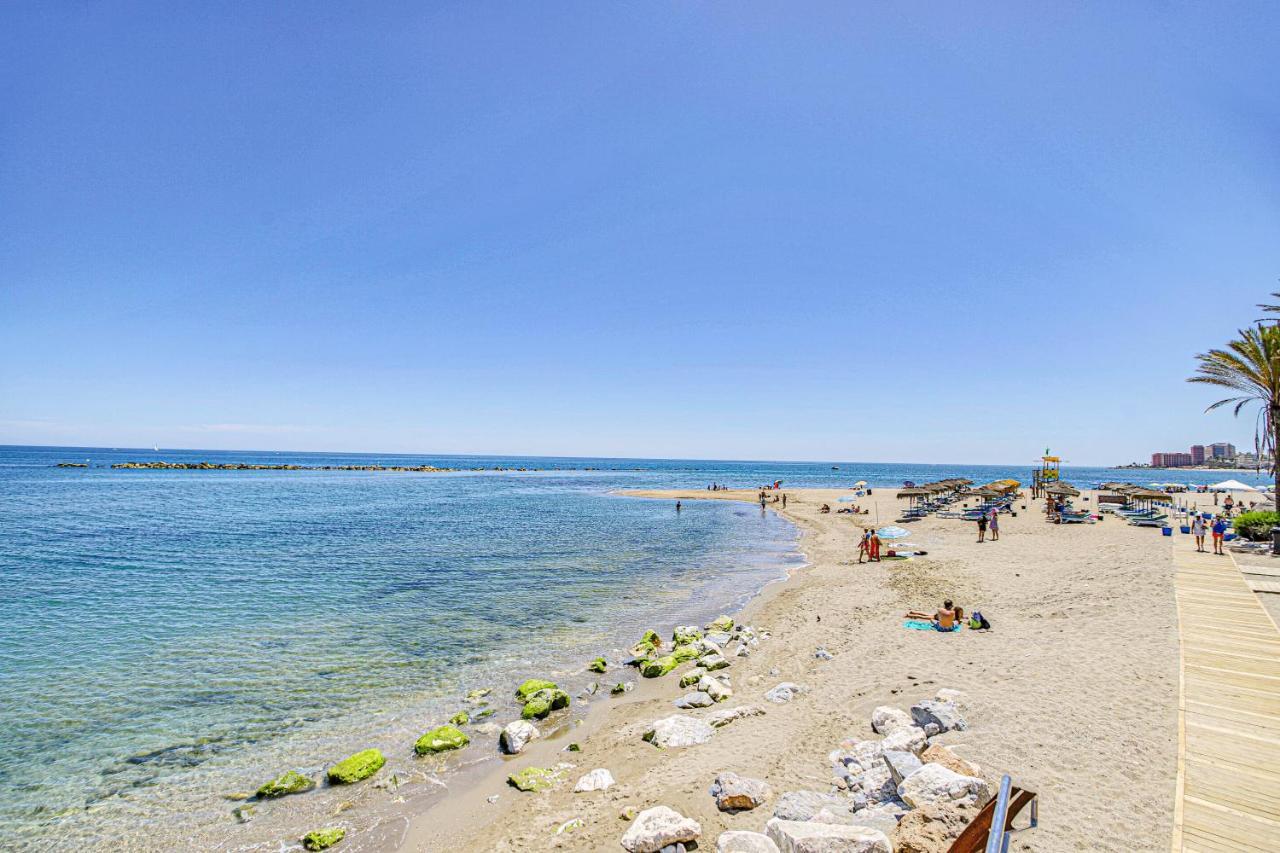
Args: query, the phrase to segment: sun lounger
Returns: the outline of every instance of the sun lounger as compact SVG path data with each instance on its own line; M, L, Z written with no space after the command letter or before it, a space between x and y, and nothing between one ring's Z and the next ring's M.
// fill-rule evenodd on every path
M1168 519L1167 514L1155 517L1146 517L1133 519L1129 519L1129 523L1134 526L1151 527L1162 527L1166 526Z

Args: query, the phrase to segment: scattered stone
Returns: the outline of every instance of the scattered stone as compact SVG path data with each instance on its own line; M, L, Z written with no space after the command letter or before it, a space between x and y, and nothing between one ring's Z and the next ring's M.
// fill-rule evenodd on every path
M850 788L865 796L867 803L879 804L897 799L897 785L888 766L882 761L854 777L854 784Z
M855 815L857 824L879 830L892 838L898 826L902 815L910 811L909 807L896 800L859 810ZM947 853L945 849L938 853Z
M727 683L727 678L719 678L708 675L704 675L697 684L697 690L707 694L714 702L720 702L732 697L733 692Z
M460 711L450 718L449 723L454 726L460 726L469 724L471 720L467 711Z
M710 652L702 657L698 663L709 672L729 667L729 663L721 654L714 652Z
M948 851L967 825L976 814L976 809L962 804L928 805L906 812L896 826L893 836L896 853L936 853L940 851Z
M747 657L751 654L747 644L739 643L735 650L734 655L736 657Z
M551 769L538 767L529 767L508 775L508 784L523 792L538 792L547 790L554 786L559 778L559 773Z
M707 627L708 631L722 632L727 633L732 632L734 625L734 620L724 614L709 623Z
M664 676L676 668L680 662L672 655L667 655L659 658L648 660L641 664L640 669L642 675L647 678L652 678Z
M967 724L956 705L948 702L942 702L935 700L925 700L912 706L911 715L916 725L925 728L936 726L939 732L954 731L961 731L967 729Z
M883 755L883 761L890 772L895 786L900 785L905 778L923 766L922 760L913 753L908 751L886 750Z
M602 657L597 657L588 664L587 669L592 672L599 673L605 673L607 669L607 661Z
M290 770L279 777L262 785L255 794L260 798L266 799L305 792L315 788L315 782L309 776Z
M872 711L871 724L873 731L882 735L887 735L896 730L914 725L911 715L900 709L889 706L879 706Z
M887 751L908 751L919 754L927 744L927 736L924 730L915 726L909 726L895 730L885 737L882 742L883 749Z
M675 706L682 709L687 709L708 707L714 704L714 700L707 692L695 691L687 694L673 701Z
M727 632L713 631L708 633L704 637L704 641L715 644L719 649L731 641L732 635Z
M775 804L773 813L775 818L791 821L808 821L821 809L828 807L835 811L841 810L849 811L849 804L845 798L832 794L814 791L790 791L782 794Z
M327 776L331 784L351 784L370 777L385 765L385 758L379 749L374 748L358 752L329 768L327 772Z
M486 801L490 804L495 804L500 800L500 795L494 794L486 797Z
M961 775L939 764L924 765L905 779L898 787L898 794L908 805L917 808L927 805L958 803L979 806L984 805L990 795L988 783L979 778Z
M633 806L628 806L621 810L619 814L619 818L626 821L631 821L635 819L639 811Z
M679 687L684 688L695 686L706 673L705 669L699 666L692 669L683 675L680 680Z
M609 770L602 768L598 768L580 777L574 788L574 793L581 793L606 790L616 783Z
M471 715L471 718L473 722L485 719L494 715L496 712L494 708L485 707Z
M776 844L767 836L759 833L747 831L727 831L721 833L717 840L716 853L780 853Z
M237 807L232 810L233 816L237 819L239 823L249 823L254 817L255 807L251 805L242 805Z
M576 742L571 742L565 747L565 751L574 752L581 752L581 746Z
M633 690L635 685L634 682L624 682L615 684L611 689L610 693L615 696L624 694Z
M453 725L442 725L423 734L415 743L414 750L419 755L433 754L463 748L470 743L469 737Z
M724 709L714 712L705 718L708 724L715 728L719 728L740 719L764 714L763 710L755 706L747 705Z
M762 780L743 777L731 772L723 772L716 777L710 792L715 799L719 810L729 812L751 810L761 805L772 797L772 791L768 784Z
M528 701L533 695L543 690L554 690L559 689L557 684L548 680L538 679L529 679L524 682L516 689L515 694L517 700L523 703Z
M555 687L538 690L530 695L525 702L522 714L523 719L542 719L548 716L552 711L570 707L570 697L566 692Z
M695 643L703 638L703 631L695 626L676 626L673 632L672 639L674 645L677 646Z
M834 656L824 647L818 647L814 653L814 657L819 660L826 661L832 660Z
M519 754L530 741L541 736L540 731L531 723L525 720L517 720L508 724L502 731L500 738L500 746L503 751L509 754Z
M701 826L697 821L683 816L667 806L657 806L640 812L621 838L621 845L631 853L657 853L668 846L697 840L701 833Z
M342 841L345 836L345 830L341 828L326 828L312 831L303 836L301 840L305 849L309 851L320 851L331 847Z
M682 748L706 743L711 739L714 730L707 722L688 715L674 715L654 722L643 736L645 740L660 748Z
M797 696L807 692L807 687L790 682L783 682L770 690L765 694L764 698L769 701L776 704L784 704L789 702Z
M791 821L773 818L766 825L766 833L777 845L782 853L893 853L888 837L882 831L862 826Z
M473 704L483 704L484 699L491 694L492 688L482 688L480 689L474 689L468 692L465 697L466 701Z
M980 777L980 768L976 765L959 756L950 748L941 744L934 743L929 745L920 755L921 761L925 763L937 763L961 775L976 777Z

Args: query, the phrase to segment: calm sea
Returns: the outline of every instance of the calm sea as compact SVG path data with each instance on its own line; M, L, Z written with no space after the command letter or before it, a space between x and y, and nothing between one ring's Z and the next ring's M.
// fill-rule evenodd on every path
M677 516L669 502L612 497L617 488L702 487L713 481L745 488L780 479L788 486L846 486L860 479L880 487L961 475L980 482L1008 476L1026 480L1030 467L431 456L0 447L0 840L25 846L164 846L156 838L213 838L234 820L219 793L253 787L286 767L318 767L351 749L417 729L457 709L459 695L477 684L505 688L519 677L572 671L598 652L628 644L643 628L701 620L737 606L765 583L801 563L792 526L747 504L696 503ZM112 470L111 462L161 460L315 465L363 464L538 468L542 471L453 473L164 471ZM1212 482L1228 474L1073 469L1067 477L1082 485L1109 479ZM54 468L59 461L89 462L87 469ZM1250 472L1231 472L1244 482L1264 482Z

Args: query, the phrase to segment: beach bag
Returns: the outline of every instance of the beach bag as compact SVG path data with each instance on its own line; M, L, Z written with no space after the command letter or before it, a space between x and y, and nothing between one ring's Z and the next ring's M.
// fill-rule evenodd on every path
M974 611L971 615L969 621L969 627L974 630L990 628L990 624L979 611Z

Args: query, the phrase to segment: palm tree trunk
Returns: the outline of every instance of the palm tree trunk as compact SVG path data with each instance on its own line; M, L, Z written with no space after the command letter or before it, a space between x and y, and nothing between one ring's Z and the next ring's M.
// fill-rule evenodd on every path
M1270 404L1271 458L1271 471L1273 478L1273 494L1272 501L1277 511L1280 511L1280 402L1272 400ZM1271 531L1273 556L1280 556L1280 525L1273 525Z

